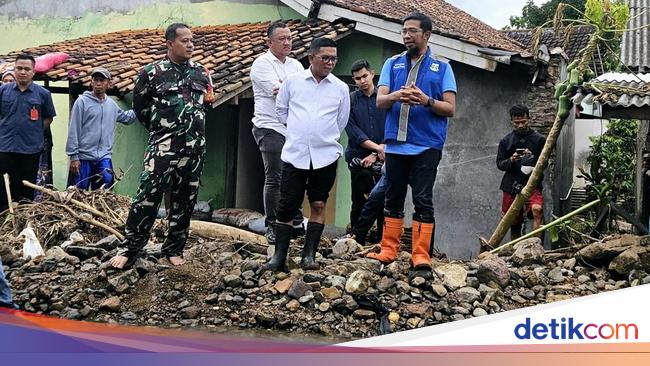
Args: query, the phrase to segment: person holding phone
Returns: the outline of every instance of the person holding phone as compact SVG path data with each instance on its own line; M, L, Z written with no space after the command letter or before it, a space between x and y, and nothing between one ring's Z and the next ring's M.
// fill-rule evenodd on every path
M505 172L499 189L503 191L501 215L505 214L514 201L517 195L527 183L530 175L536 164L545 143L545 137L530 127L529 110L525 105L514 105L510 111L510 118L514 130L502 138L499 144L496 162L498 169ZM533 219L533 229L539 228L543 221L543 211L542 178L526 203L525 207L510 228L512 240L522 235L522 227L524 215L532 211Z

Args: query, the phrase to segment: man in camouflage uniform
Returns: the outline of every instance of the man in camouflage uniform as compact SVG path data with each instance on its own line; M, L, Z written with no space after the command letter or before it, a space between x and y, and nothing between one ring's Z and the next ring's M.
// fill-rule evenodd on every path
M117 255L111 259L111 265L116 268L123 268L132 264L148 241L160 203L165 192L169 190L171 194L171 206L169 210L169 228L166 239L162 247L162 253L174 266L183 264L182 252L187 238L192 210L196 202L205 149L205 117L204 94L207 90L209 79L204 68L190 60L193 49L192 33L187 25L178 23L168 26L165 35L168 52L166 58L145 66L138 76L134 90L133 108L138 118L150 133L148 145L145 150L144 165L137 194L133 199L126 225L125 240Z

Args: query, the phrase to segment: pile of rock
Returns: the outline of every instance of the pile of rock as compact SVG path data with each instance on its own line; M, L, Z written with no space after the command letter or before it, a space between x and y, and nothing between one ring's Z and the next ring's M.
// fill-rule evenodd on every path
M267 256L249 252L239 243L200 241L193 243L186 252L187 265L174 268L148 260L139 260L133 268L126 271L113 271L106 266L106 260L113 254L117 240L112 236L90 245L79 242L49 249L45 257L29 262L3 256L18 305L24 310L73 319L167 327L194 327L217 330L238 328L258 331L287 332L295 336L324 335L340 340L377 335L388 328L397 331L474 317L626 287L650 283L649 237L624 236L604 242L594 243L576 252L570 250L545 252L537 238L520 242L507 256L483 255L477 260L461 262L434 262L433 278L409 277L410 254L402 251L395 262L386 265L364 258L364 248L350 239L324 245L324 257L317 255L322 270L304 272L295 265L299 260L299 247L292 248L289 273L260 272L260 268ZM150 246L148 251L154 255L160 247Z

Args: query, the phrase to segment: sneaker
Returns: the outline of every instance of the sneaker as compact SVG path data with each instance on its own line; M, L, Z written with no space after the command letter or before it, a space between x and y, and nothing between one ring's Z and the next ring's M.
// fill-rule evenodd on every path
M265 235L264 235L270 245L275 245L276 239L275 230L275 226L273 225L269 225L267 228Z

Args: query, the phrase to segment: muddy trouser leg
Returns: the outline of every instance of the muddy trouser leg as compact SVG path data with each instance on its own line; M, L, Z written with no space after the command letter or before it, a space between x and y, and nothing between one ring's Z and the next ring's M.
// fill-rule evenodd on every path
M162 199L163 194L170 183L171 173L173 169L170 157L155 156L156 152L146 152L144 160L144 169L140 176L140 181L138 190L133 200L126 223L125 234L125 239L119 251L119 254L128 257L130 262L139 256L142 249L146 244L150 236L150 232L156 218L159 205Z
M169 221L169 227L165 242L162 247L162 255L166 257L182 257L183 251L187 240L191 216L195 204L196 204L201 175L203 167L203 155L191 155L180 158L178 165L172 179L171 202L171 209L168 217Z

